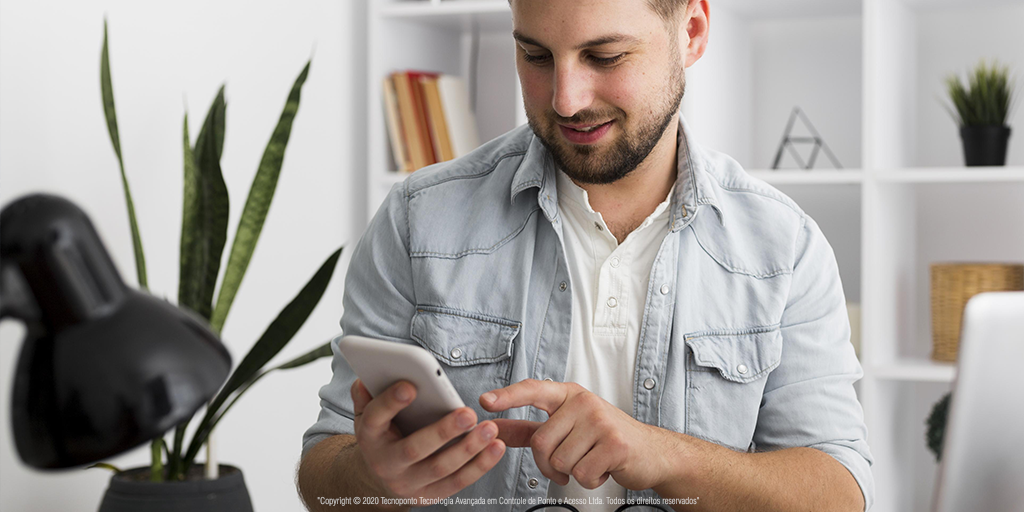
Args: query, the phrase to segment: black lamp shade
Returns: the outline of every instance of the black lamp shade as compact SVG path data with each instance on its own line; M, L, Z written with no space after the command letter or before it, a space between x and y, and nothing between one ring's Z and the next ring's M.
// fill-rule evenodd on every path
M88 218L78 207L63 198L35 194L18 200L5 207L0 217L0 316L21 319L28 329L18 361L13 393L11 418L17 451L26 464L39 468L65 468L91 463L114 455L160 436L187 418L213 397L228 375L231 363L228 352L200 317L161 300L125 286Z

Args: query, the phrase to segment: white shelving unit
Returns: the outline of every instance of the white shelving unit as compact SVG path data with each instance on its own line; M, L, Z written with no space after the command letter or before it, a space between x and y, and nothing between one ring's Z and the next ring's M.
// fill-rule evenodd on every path
M861 304L861 358L866 377L857 385L868 424L877 490L874 511L930 511L937 466L925 447L924 421L933 403L949 389L955 377L955 365L930 361L929 263L947 261L1024 262L1024 101L1014 111L1007 168L964 168L956 128L942 106L944 75L969 69L981 58L998 59L1024 78L1024 0L972 0L968 9L960 0L711 0L711 38L706 55L687 72L687 91L682 110L699 144L729 153L754 175L790 195L819 223L835 251L848 301ZM372 215L389 189L406 177L393 172L381 105L380 82L390 71L411 68L457 74L476 84L476 117L484 141L526 122L514 66L510 13L506 0L368 0L368 214ZM799 104L845 168L838 170L768 170L791 110Z
M471 87L471 94L481 141L486 141L526 122L515 66L511 34L512 25L508 3L504 0L367 0L369 4L368 15L368 178L367 203L370 218L393 185L402 181L406 175L396 173L388 145L381 96L381 82L390 72L407 69L427 70L462 76Z

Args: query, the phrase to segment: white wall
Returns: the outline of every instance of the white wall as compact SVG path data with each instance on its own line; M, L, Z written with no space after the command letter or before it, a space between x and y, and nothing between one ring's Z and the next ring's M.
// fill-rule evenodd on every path
M28 192L43 191L69 197L89 214L127 282L136 283L131 241L117 164L107 133L100 99L99 67L104 15L110 22L110 54L122 149L146 252L150 290L158 295L176 299L182 187L181 122L187 104L192 137L196 137L207 109L221 83L226 82L227 122L223 167L231 199L229 246L255 170L293 81L310 55L314 56L273 204L256 252L224 330L223 337L237 363L279 311L337 246L352 248L365 221L364 176L365 13L364 1L307 0L296 2L176 2L163 7L147 2L104 0L40 2L0 1L0 204ZM317 389L330 378L329 362L322 360L307 367L267 377L244 397L218 429L220 460L242 467L257 511L302 510L293 483L303 430L315 420L318 409ZM88 510L97 508L110 474L101 470L42 473L27 469L16 457L10 431L10 397L13 374L23 330L11 321L0 326L0 510L23 511ZM309 321L277 359L283 361L315 347L337 332L347 257L343 257L330 288ZM148 463L148 445L108 461L125 468Z

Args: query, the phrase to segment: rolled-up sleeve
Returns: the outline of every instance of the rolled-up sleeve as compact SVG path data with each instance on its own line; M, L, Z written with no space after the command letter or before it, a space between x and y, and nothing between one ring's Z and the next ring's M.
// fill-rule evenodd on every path
M340 323L343 334L364 336L384 340L412 343L409 333L410 323L415 311L411 266L408 248L408 222L406 210L405 187L403 182L392 189L355 248L346 276L343 304L344 312ZM319 390L321 408L318 419L305 433L302 440L302 456L325 438L339 434L353 434L353 408L350 391L356 375L340 353L336 338L331 344L333 353L332 380Z
M874 483L870 467L872 459L867 443L863 411L852 385L864 374L850 342L850 328L844 295L834 254L816 223L806 216L796 243L790 292L781 322L783 350L781 363L768 377L754 437L758 450L769 450L800 446L815 448L830 455L847 468L859 484L868 509L874 500Z

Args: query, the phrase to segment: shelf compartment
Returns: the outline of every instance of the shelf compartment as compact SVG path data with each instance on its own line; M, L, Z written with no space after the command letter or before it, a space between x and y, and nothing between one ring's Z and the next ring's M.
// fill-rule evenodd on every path
M949 180L938 182L865 182L865 231L873 234L865 239L864 338L872 340L865 357L866 365L885 368L908 359L915 361L928 360L932 351L930 269L931 263L970 262L1024 263L1024 228L1012 219L1024 219L1024 181L969 182ZM964 177L959 170L947 176Z
M921 382L950 383L955 379L956 367L955 363L945 363L922 359L901 358L894 363L870 368L866 370L869 375L878 379L896 381Z
M783 184L858 184L864 181L864 172L858 169L829 170L825 169L811 170L771 170L758 169L746 171L752 176L774 185Z
M874 174L879 181L899 183L953 183L1024 182L1024 166L1011 166L1007 167L985 167L917 168L880 171Z
M730 155L747 169L763 169L771 166L794 107L799 106L844 169L862 168L862 57L863 25L859 0L838 2L847 6L838 10L842 15L812 15L822 11L808 6L827 2L784 2L798 7L781 10L789 16L765 18L747 15L761 2L742 1L716 3L712 8L712 38L703 57L687 70L687 93L683 100L682 111L699 143ZM798 121L790 136L805 136L811 133ZM831 169L832 164L825 155L818 155L819 169ZM803 143L796 147L806 159L810 151ZM782 167L794 167L792 157L787 157Z
M934 403L953 387L948 382L928 382L882 381L874 384L873 403L865 404L869 444L875 460L872 469L876 486L876 502L872 510L910 512L926 512L931 510L938 466L933 454L928 450L926 442L926 420Z
M438 27L459 30L469 29L475 21L483 31L512 30L511 13L508 2L504 0L461 0L459 1L444 1L394 2L385 4L380 7L380 17L387 19L405 19L432 25Z
M771 2L766 2L762 0L716 0L712 6L712 20L717 13L717 8L727 9L746 19L798 18L840 16L858 15L861 11L861 0L836 0L824 2L817 0L775 0Z
M390 188L407 176L396 173L384 118L381 82L389 73L408 69L436 72L463 77L467 84L471 100L476 99L475 114L480 142L487 141L514 128L522 118L511 33L511 14L506 0L468 0L463 1L371 2L368 20L368 151L367 214L372 216ZM497 102L495 98L508 98Z
M963 3L946 0L866 0L865 25L868 43L865 47L865 166L879 168L902 167L942 167L962 165L964 161L959 131L947 108L951 108L945 88L945 77L956 72L962 79L982 59L1008 66L1012 74L1024 68L1024 31L1020 30L1024 14L1024 2L1005 0L978 0L970 3L970 9L963 9ZM1011 165L1024 165L1024 137L1010 136L1007 162ZM1015 108L1006 123L1013 127L1024 127L1024 109Z

